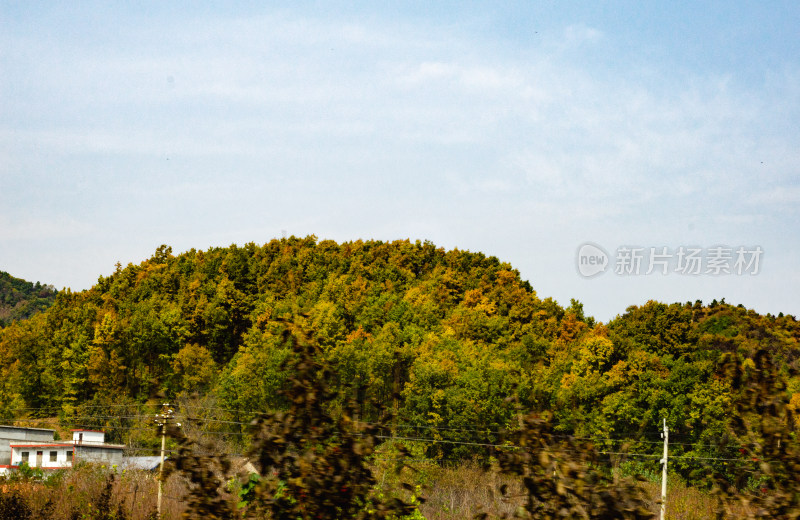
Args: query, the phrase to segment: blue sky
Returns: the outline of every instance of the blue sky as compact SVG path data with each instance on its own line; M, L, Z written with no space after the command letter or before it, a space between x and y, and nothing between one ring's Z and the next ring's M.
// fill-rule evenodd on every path
M542 297L583 301L587 313L604 321L650 299L668 302L721 299L763 312L800 314L799 232L800 184L800 6L794 2L657 3L651 2L518 2L294 3L234 3L222 8L209 3L61 4L0 1L0 271L80 291L113 271L115 263L141 262L165 242L176 251L267 241L284 233L334 239L429 240L443 247L481 251L512 264ZM666 248L674 255L681 246L707 250L719 246L763 250L757 275L729 275L656 273L621 276L614 272L619 247ZM589 279L578 274L577 249L587 241L601 246L610 255L608 272Z

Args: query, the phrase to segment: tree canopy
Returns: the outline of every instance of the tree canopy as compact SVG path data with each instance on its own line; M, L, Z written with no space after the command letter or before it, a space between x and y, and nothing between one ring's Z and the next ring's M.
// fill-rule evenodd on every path
M428 242L355 241L341 244L311 236L174 254L169 246L160 246L152 257L136 265L120 266L88 291L59 291L51 308L0 329L0 415L7 420L27 415L71 417L78 410L121 402L140 403L162 393L172 397L196 394L210 397L239 421L288 406L280 392L292 375L281 369L289 353L281 339L286 322L302 322L316 334L326 366L331 367L332 413L351 399L364 403L358 415L366 421L378 419L368 403L383 403L397 412L396 428L406 432L434 432L449 443L432 444L428 455L445 459L470 455L474 450L460 440L495 442L497 431L516 425L527 412L552 412L555 431L593 438L599 445L614 448L615 438L647 440L665 417L686 458L708 456L710 442L723 432L740 391L720 372L721 356L734 353L745 363L757 350L768 352L782 372L785 399L800 403L800 379L793 375L799 356L800 326L793 316L764 316L740 306L723 303L664 303L649 301L604 324L584 315L582 304L574 299L566 309L550 298L542 299L511 265L481 253L439 248Z

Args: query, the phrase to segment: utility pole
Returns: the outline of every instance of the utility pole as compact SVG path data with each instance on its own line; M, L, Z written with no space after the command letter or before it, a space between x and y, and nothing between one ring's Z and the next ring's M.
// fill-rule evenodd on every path
M663 453L663 457L660 462L661 462L663 467L662 472L662 482L661 507L660 520L665 520L667 491L668 460L668 448L669 430L666 424L666 420L664 417L663 422L663 431L661 435L664 440Z
M395 351L395 362L393 368L393 400L392 423L392 428L391 435L393 439L397 434L397 420L399 412L400 381L401 371L401 362L399 359L399 354Z
M155 422L159 428L161 436L161 443L160 466L158 479L159 483L158 489L157 508L158 517L161 518L162 512L162 501L164 481L163 475L165 458L166 436L167 429L174 416L174 412L169 403L163 403L161 413L155 416ZM180 427L180 422L175 425Z

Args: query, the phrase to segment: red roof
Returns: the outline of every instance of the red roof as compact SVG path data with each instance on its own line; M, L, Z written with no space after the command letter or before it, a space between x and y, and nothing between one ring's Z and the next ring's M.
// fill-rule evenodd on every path
M48 443L46 444L10 444L9 446L12 448L25 448L46 447L73 447L76 445L72 443Z
M10 444L10 448L35 448L39 447L43 448L52 447L54 448L59 447L74 447L82 449L100 448L119 449L124 449L126 445L120 445L100 443L85 443L81 444L73 443L50 443L46 444Z

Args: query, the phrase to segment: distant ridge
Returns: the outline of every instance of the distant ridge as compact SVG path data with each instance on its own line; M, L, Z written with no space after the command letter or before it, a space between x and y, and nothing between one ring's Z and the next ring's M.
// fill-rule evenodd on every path
M55 299L57 292L52 285L43 285L38 281L34 283L15 277L4 271L0 271L0 327L4 327L15 321L28 318L37 313L45 310L51 306Z

